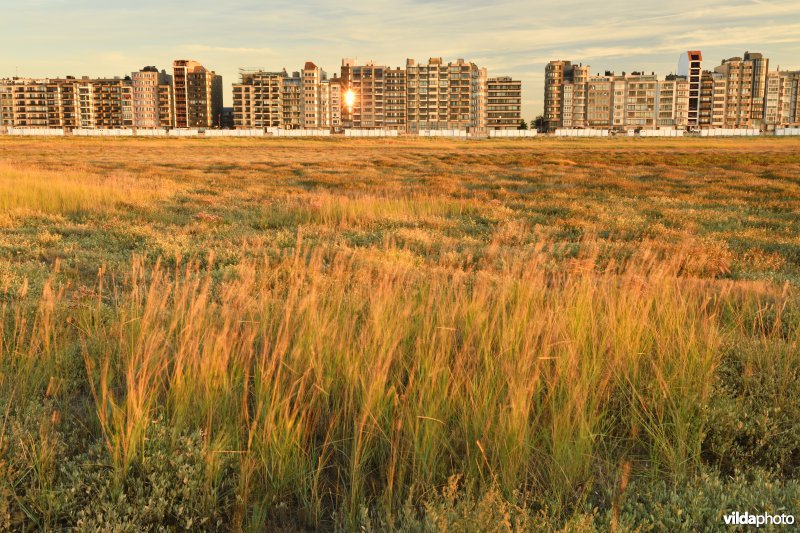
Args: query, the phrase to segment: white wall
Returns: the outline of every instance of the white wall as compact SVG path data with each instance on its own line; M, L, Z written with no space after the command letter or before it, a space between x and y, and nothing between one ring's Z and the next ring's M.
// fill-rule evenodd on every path
M267 128L267 132L277 137L326 137L331 135L330 130L324 129L284 129L271 127Z
M348 129L344 131L346 137L397 137L399 133L395 130L379 130L357 129Z
M91 137L127 137L135 135L132 129L76 129L72 131L72 135L76 136Z
M167 137L167 131L163 129L137 129L134 136L149 137Z
M537 137L537 131L533 130L509 130L489 130L489 138L522 138Z
M8 128L7 134L17 136L64 136L64 129L50 129L28 128Z
M560 137L609 137L609 130L585 129L568 129L562 128L560 129L556 129L555 136Z
M714 129L703 129L700 133L702 137L738 136L760 136L760 129L740 129L718 128Z
M453 129L451 130L419 130L418 135L421 137L439 137L462 138L467 138L467 130L461 130Z
M169 131L168 136L173 137L191 137L196 136L200 133L198 129L173 129Z
M236 130L205 130L204 135L206 137L263 137L265 133L263 129L238 129Z
M642 130L637 134L641 137L681 137L685 135L685 130L665 129L660 129L658 130ZM628 133L629 137L632 133L636 133L630 130Z

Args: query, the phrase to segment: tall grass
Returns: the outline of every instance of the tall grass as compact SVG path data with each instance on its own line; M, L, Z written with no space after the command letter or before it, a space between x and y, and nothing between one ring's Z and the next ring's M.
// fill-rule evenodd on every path
M563 527L574 513L578 524L625 528L677 507L671 487L702 480L668 524L711 525L736 493L722 479L767 470L766 484L789 479L798 472L800 335L795 219L797 152L792 146L752 143L745 161L734 143L713 141L713 147L659 140L638 151L626 140L607 143L602 152L581 143L580 165L571 145L541 143L541 154L515 143L417 145L406 140L377 144L229 142L224 148L204 142L51 141L42 155L41 141L5 140L0 148L9 163L0 163L0 407L0 529L250 529L287 526L314 529L392 528L424 516L428 529L555 528ZM693 508L692 498L708 486L711 510ZM777 483L770 491L780 502L794 497ZM762 177L766 163L783 176ZM11 164L27 158L43 166Z
M105 301L101 293L82 313L79 330L101 431L121 478L141 453L148 425L158 414L166 416L176 432L201 426L204 430L210 491L218 482L220 457L230 455L238 461L240 520L247 523L246 512L267 516L283 504L301 510L310 524L320 526L336 508L352 526L364 506L379 506L390 516L410 498L443 485L456 472L478 488L496 486L509 497L518 489L567 507L594 481L628 461L639 473L680 474L697 467L703 434L701 410L708 397L721 342L717 303L727 290L719 285L677 277L678 263L645 261L614 273L593 269L595 258L584 258L567 271L552 272L541 253L497 271L425 273L379 260L375 254L300 248L279 260L242 264L231 278L215 285L209 273L191 264L168 271L158 264L151 271L136 259L124 289Z
M101 177L93 174L87 174L75 171L57 171L0 163L0 213L21 211L51 214L65 214L106 210L121 204L129 204L140 205L165 196L171 188L159 181L135 179L122 176Z

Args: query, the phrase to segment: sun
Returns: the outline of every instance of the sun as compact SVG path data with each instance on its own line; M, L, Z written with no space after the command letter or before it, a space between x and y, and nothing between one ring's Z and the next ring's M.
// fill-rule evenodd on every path
M355 104L356 96L353 90L349 89L345 92L344 96L344 100L345 104L348 108L352 108Z

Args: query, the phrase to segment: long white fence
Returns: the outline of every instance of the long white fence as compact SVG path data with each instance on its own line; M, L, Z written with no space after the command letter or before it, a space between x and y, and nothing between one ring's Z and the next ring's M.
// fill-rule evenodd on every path
M256 129L223 130L177 129L77 129L67 132L60 128L22 128L6 127L0 129L0 135L23 136L53 136L62 137L66 135L85 137L201 137L213 138L234 137L263 137L267 135L277 137L329 137L333 135L328 129L306 129L286 130L278 128ZM736 137L775 136L800 136L800 127L777 128L772 132L762 132L758 129L741 129L721 128L700 130L699 135L703 137ZM555 137L610 137L610 131L603 129L572 129L563 128L555 130ZM424 137L468 138L485 138L486 134L480 135L471 134L464 130L420 130L417 136ZM684 130L668 129L628 131L627 137L682 137L688 134ZM344 131L344 137L398 137L399 133L395 130L365 129L348 129ZM488 138L531 138L537 136L537 132L532 130L489 130Z
M284 129L272 127L267 128L267 133L277 137L326 137L331 135L330 130L322 129Z
M717 128L715 129L703 129L700 133L701 137L710 137L733 136L759 136L761 133L759 129L746 129L742 128L738 129L724 128Z
M199 135L199 129L174 129L169 130L168 137L194 137Z
M64 136L65 134L63 129L28 128L8 128L7 133L8 135L19 136Z
M205 130L202 136L210 138L213 137L215 138L220 137L263 137L265 134L264 130L260 129L238 129L236 130Z
M511 130L505 129L503 130L489 130L489 138L531 138L537 136L537 130Z
M167 137L167 130L163 129L136 129L135 136L148 137Z
M587 129L568 129L565 128L561 129L555 129L555 137L609 137L609 130Z
M82 137L129 137L134 135L134 131L131 129L76 129L72 131L72 135Z
M465 130L452 129L444 130L433 130L423 129L418 131L418 135L421 137L438 137L461 138L467 138L469 133Z
M394 130L380 130L358 129L348 129L344 132L346 137L398 137L398 131Z
M668 129L648 130L642 129L638 133L633 130L629 130L626 135L630 137L636 136L643 137L680 137L684 136L686 132L683 130Z

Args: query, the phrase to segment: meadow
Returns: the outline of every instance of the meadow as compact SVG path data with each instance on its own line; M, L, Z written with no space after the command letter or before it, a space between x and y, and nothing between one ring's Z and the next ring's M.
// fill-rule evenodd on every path
M556 139L461 141L437 139L40 139L0 137L0 530L489 531L689 531L722 529L724 513L739 511L800 514L800 139Z

